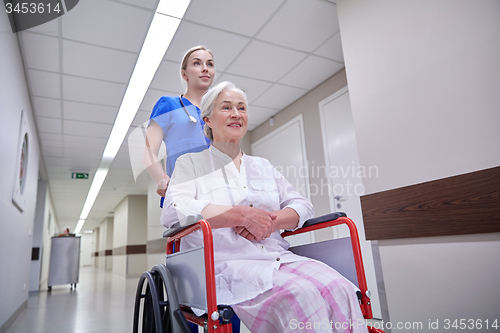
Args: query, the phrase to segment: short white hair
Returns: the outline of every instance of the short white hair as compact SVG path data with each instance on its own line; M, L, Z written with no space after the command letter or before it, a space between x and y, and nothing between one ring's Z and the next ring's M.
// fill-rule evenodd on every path
M217 98L222 91L228 90L236 92L240 94L243 98L246 104L248 105L246 95L244 91L238 88L231 82L227 81L223 81L210 89L206 92L202 98L200 107L201 111L201 117L203 120L208 117L209 119L212 115L213 109ZM213 141L213 135L212 130L206 123L204 126L204 133L209 140Z

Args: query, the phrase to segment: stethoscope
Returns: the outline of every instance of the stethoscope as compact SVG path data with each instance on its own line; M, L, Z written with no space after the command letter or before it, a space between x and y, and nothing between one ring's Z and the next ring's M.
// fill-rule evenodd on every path
M190 122L194 123L198 123L197 122L196 118L191 115L190 115L185 106L182 100L183 95L182 93L179 97L179 100L184 110L189 118Z

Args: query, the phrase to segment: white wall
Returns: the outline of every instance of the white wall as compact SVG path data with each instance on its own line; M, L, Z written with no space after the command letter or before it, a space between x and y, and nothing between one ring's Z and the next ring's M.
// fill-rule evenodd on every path
M47 187L47 192L45 198L44 220L43 237L43 244L41 250L41 264L40 285L40 289L49 287L47 286L50 263L51 242L51 238L56 235L60 233L60 229L52 202L50 192Z
M127 245L128 213L128 197L126 197L115 207L114 214L114 221L113 244L113 248L118 248ZM117 255L113 254L112 259L113 257L112 271L123 276L126 275L127 268L127 264L126 255Z
M39 256L38 260L31 260L30 271L30 280L29 291L38 291L40 286L41 269L43 245L43 240L45 209L47 190L47 184L44 180L39 180L37 188L37 202L36 206L34 223L33 228L33 236L32 248L39 248Z
M147 196L143 195L128 195L128 220L127 241L127 245L140 244L138 245L146 244L147 236Z
M161 212L161 208L159 207L160 197L156 192L157 188L156 182L149 176L148 184L147 207L147 242L152 241L156 239L162 238L165 227L161 224L160 220ZM165 263L165 252L161 253L147 253L147 265L148 269L159 263Z
M113 248L118 248L129 245L145 245L147 241L147 196L143 195L129 195L122 200L115 208L113 227ZM145 254L113 255L112 271L126 277L140 276L147 268L147 255Z
M378 167L380 176L363 180L368 194L488 168L500 165L500 106L500 2L496 0L469 1L462 0L409 1L389 0L339 0L337 3L342 41L361 165ZM412 320L427 323L438 319L442 326L444 319L497 317L500 306L500 290L497 285L500 275L497 263L499 259L500 234L484 234L385 241L379 241L380 253L391 322Z
M7 15L1 14L0 19L0 150L2 154L0 160L0 168L2 175L0 179L0 224L1 228L0 237L0 286L0 315L0 329L18 309L25 306L28 295L29 283L33 225L35 213L40 152L39 144L36 135L36 127L31 107L17 39L11 30ZM17 160L18 152L18 140L20 124L20 118L22 109L27 116L30 126L33 132L30 150L25 191L27 198L27 203L25 211L21 213L12 203L12 193L15 176L19 173Z
M500 92L500 2L496 0L471 1L467 0L408 1L390 0L377 1L363 0L352 1L340 0L338 4L339 21L361 165L379 167L379 177L365 180L366 194L442 178L500 165Z
M107 226L106 241L106 245L105 250L112 250L113 248L114 227L114 218L112 217L107 217ZM112 270L112 265L113 261L111 256L106 255L105 258L105 269L108 270Z
M38 184L36 209L33 233L33 247L39 247L39 261L31 261L30 274L30 291L37 291L42 288L47 287L47 282L50 263L51 237L59 232L57 221L52 204L50 193L47 182L39 179Z
M91 265L94 267L98 268L99 261L99 257L96 257L94 253L99 252L99 241L100 227L96 227L98 228L95 228L93 233L92 236L92 261Z
M312 174L311 169L326 165L325 164L319 109L318 103L347 85L346 75L344 69L337 73L316 87L308 93L284 109L274 116L275 122L275 126L270 126L268 122L263 123L251 132L250 141L254 143L300 114L303 114L304 133L307 155L309 166L309 183L312 189L322 188L323 184L327 183L327 179L323 173ZM316 216L320 216L330 212L329 198L328 191L317 191L312 190L311 200L315 208ZM329 237L323 238L320 232L315 232L316 240L319 241L329 239ZM314 196L314 192L319 192L315 195Z
M106 256L105 253L106 250L113 250L113 243L114 231L113 227L114 221L113 217L107 217L100 223L99 232L99 255L96 259L98 263L97 267L108 270L112 270L112 256Z
M85 233L81 235L81 245L80 262L80 266L82 267L87 266L91 266L92 262L92 258L91 256L92 250L93 234L92 234Z
M128 198L129 202L128 219L128 232L127 237L128 241L128 245L147 245L147 239L148 230L147 219L147 195L129 195ZM127 255L127 277L139 276L145 271L149 269L147 265L147 253L142 253L140 254L131 254Z
M99 255L97 258L98 263L97 267L103 269L107 268L106 267L106 259L102 252L107 249L106 242L109 233L108 229L107 218L106 218L100 223L99 230Z

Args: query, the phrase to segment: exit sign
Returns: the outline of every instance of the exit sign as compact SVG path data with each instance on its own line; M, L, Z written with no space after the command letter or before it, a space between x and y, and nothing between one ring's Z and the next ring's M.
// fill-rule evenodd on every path
M81 173L73 172L72 175L72 179L89 179L89 173Z

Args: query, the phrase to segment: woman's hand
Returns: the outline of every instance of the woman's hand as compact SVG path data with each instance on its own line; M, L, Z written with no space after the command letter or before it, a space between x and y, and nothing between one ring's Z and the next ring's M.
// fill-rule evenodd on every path
M238 226L234 228L236 233L245 238L249 240L260 240L245 227L243 226ZM255 220L255 224L258 225L262 225L262 222L258 219L262 217L261 212L265 213L271 220L271 222L276 219L277 215L265 211L260 209L257 209L260 211L257 219ZM273 225L271 228L271 233L275 231L276 229ZM271 235L269 234L269 236L262 237L261 239L265 239ZM263 221L267 220L266 216Z
M234 228L236 233L243 237L244 238L248 239L246 240L251 240L255 239L255 235L254 237L245 227L239 226Z
M166 192L170 178L169 176L165 174L163 179L158 183L157 192L161 197L165 197Z
M278 228L274 220L277 216L276 214L267 212L263 210L247 206L238 205L233 207L229 206L222 206L210 204L203 209L202 214L210 224L213 229L232 227L241 232L245 229L248 231L244 233L246 239L253 239L259 241L268 237Z

